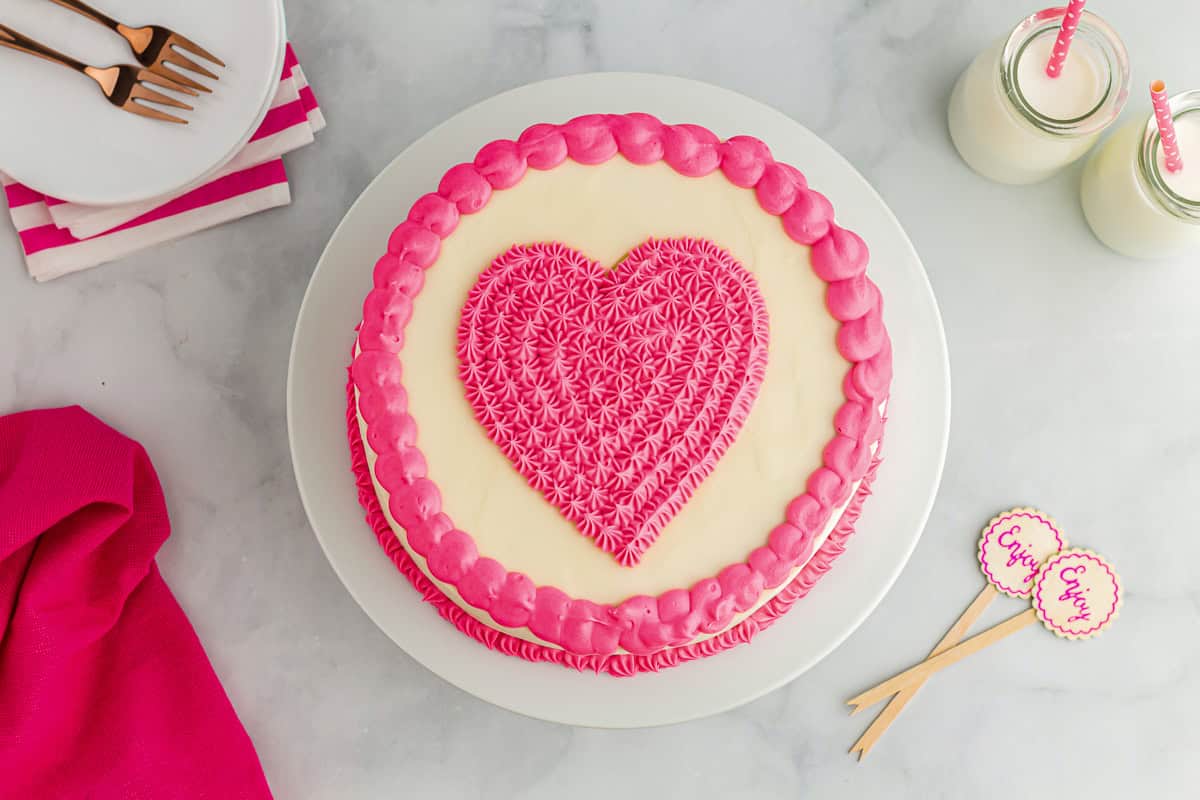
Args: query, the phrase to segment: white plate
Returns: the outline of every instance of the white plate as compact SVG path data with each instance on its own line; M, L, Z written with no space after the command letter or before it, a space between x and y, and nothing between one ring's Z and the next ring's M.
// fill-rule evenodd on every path
M229 67L215 70L221 80L199 79L215 91L189 101L196 109L185 113L188 126L156 122L117 110L104 99L95 83L62 67L0 47L0 108L5 108L5 124L0 127L0 168L17 180L53 197L94 206L144 201L194 185L229 161L245 144L264 117L282 69L284 38L282 7L279 0L214 0L166 3L153 0L97 0L107 13L133 26L154 23L173 28L223 59ZM102 27L45 0L0 0L0 21L49 46L92 64L136 63L125 41Z
M498 706L545 720L599 727L638 727L672 723L716 713L749 701L799 676L844 640L876 606L904 566L924 527L941 475L949 426L949 366L940 316L923 268L907 236L879 196L843 158L804 127L773 109L730 91L685 79L652 75L610 73L581 75L537 83L499 95L462 112L417 141L389 165L362 194L333 235L315 271L300 312L292 348L288 387L288 424L297 481L308 515L330 562L355 599L382 630L414 658L452 684ZM700 123L724 137L746 132L766 140L777 157L802 169L812 186L831 197L839 221L862 235L872 248L870 273L886 297L886 321L894 343L896 377L890 406L885 461L849 548L811 594L749 645L658 673L619 679L575 672L557 665L533 664L489 651L448 624L422 600L379 547L358 506L345 435L345 371L362 300L371 286L372 267L393 228L416 197L434 188L447 166L471 158L479 146L497 137L513 137L534 121L562 121L582 113L648 111L667 121Z

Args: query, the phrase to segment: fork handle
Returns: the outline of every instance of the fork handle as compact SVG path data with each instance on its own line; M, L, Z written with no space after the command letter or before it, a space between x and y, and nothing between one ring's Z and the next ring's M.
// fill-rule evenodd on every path
M0 46L6 47L51 61L85 74L88 68L86 64L62 53L52 49L0 23Z
M116 30L120 27L120 23L97 9L79 0L50 0L61 6L76 12L112 30Z

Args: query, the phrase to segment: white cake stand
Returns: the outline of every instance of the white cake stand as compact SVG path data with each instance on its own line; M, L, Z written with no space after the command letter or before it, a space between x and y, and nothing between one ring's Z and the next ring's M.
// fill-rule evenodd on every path
M875 191L841 156L804 127L775 110L734 92L689 80L658 75L609 73L579 75L536 83L491 98L453 117L405 150L366 189L334 233L316 269L299 314L291 356L288 389L289 433L299 490L315 532L336 573L372 620L412 657L450 683L482 699L521 714L568 724L612 728L663 725L721 712L754 699L797 677L835 649L881 601L908 559L924 527L940 478L947 444L950 402L948 357L939 312L921 263L900 225ZM839 221L863 236L872 249L870 273L886 297L886 321L894 343L896 376L890 405L885 461L847 551L809 595L750 644L659 673L620 678L579 673L556 665L534 664L489 651L448 624L421 599L380 548L358 505L345 434L345 371L363 298L369 290L374 261L384 250L389 233L417 197L433 188L449 165L470 159L481 145L495 138L513 137L534 121L562 121L583 113L647 111L667 121L701 123L723 137L747 132L767 141L778 158L802 169L812 186L832 199Z

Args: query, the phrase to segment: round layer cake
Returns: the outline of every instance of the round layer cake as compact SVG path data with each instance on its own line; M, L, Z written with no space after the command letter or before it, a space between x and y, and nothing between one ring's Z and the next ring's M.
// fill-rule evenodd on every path
M348 433L362 502L381 544L425 598L464 633L508 654L622 676L669 666L747 641L803 596L843 549L875 472L892 360L879 290L866 276L868 249L860 237L836 223L831 205L794 167L774 161L765 143L746 135L723 140L699 125L667 125L646 114L597 115L530 127L515 139L487 143L472 162L451 167L435 190L417 200L391 236L364 304L348 382Z

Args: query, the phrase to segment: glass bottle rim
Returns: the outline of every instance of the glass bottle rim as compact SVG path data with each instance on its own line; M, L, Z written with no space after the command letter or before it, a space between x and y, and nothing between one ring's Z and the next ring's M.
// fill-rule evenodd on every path
M1200 223L1200 199L1184 197L1173 190L1167 182L1159 165L1158 157L1161 146L1161 140L1155 116L1151 111L1145 122L1141 146L1138 151L1138 174L1144 187L1165 211L1177 217L1193 223ZM1192 114L1200 114L1200 90L1192 90L1173 95L1168 102L1173 119Z
M1100 17L1086 10L1082 13L1074 40L1090 42L1104 58L1108 80L1101 97L1094 107L1082 115L1068 119L1059 119L1042 113L1029 102L1021 89L1017 69L1021 58L1033 40L1043 36L1056 36L1066 12L1065 6L1040 10L1020 21L1005 42L1000 59L1000 77L1005 96L1019 116L1038 130L1057 136L1083 136L1100 132L1119 116L1128 98L1131 78L1129 58L1123 42L1112 27Z

